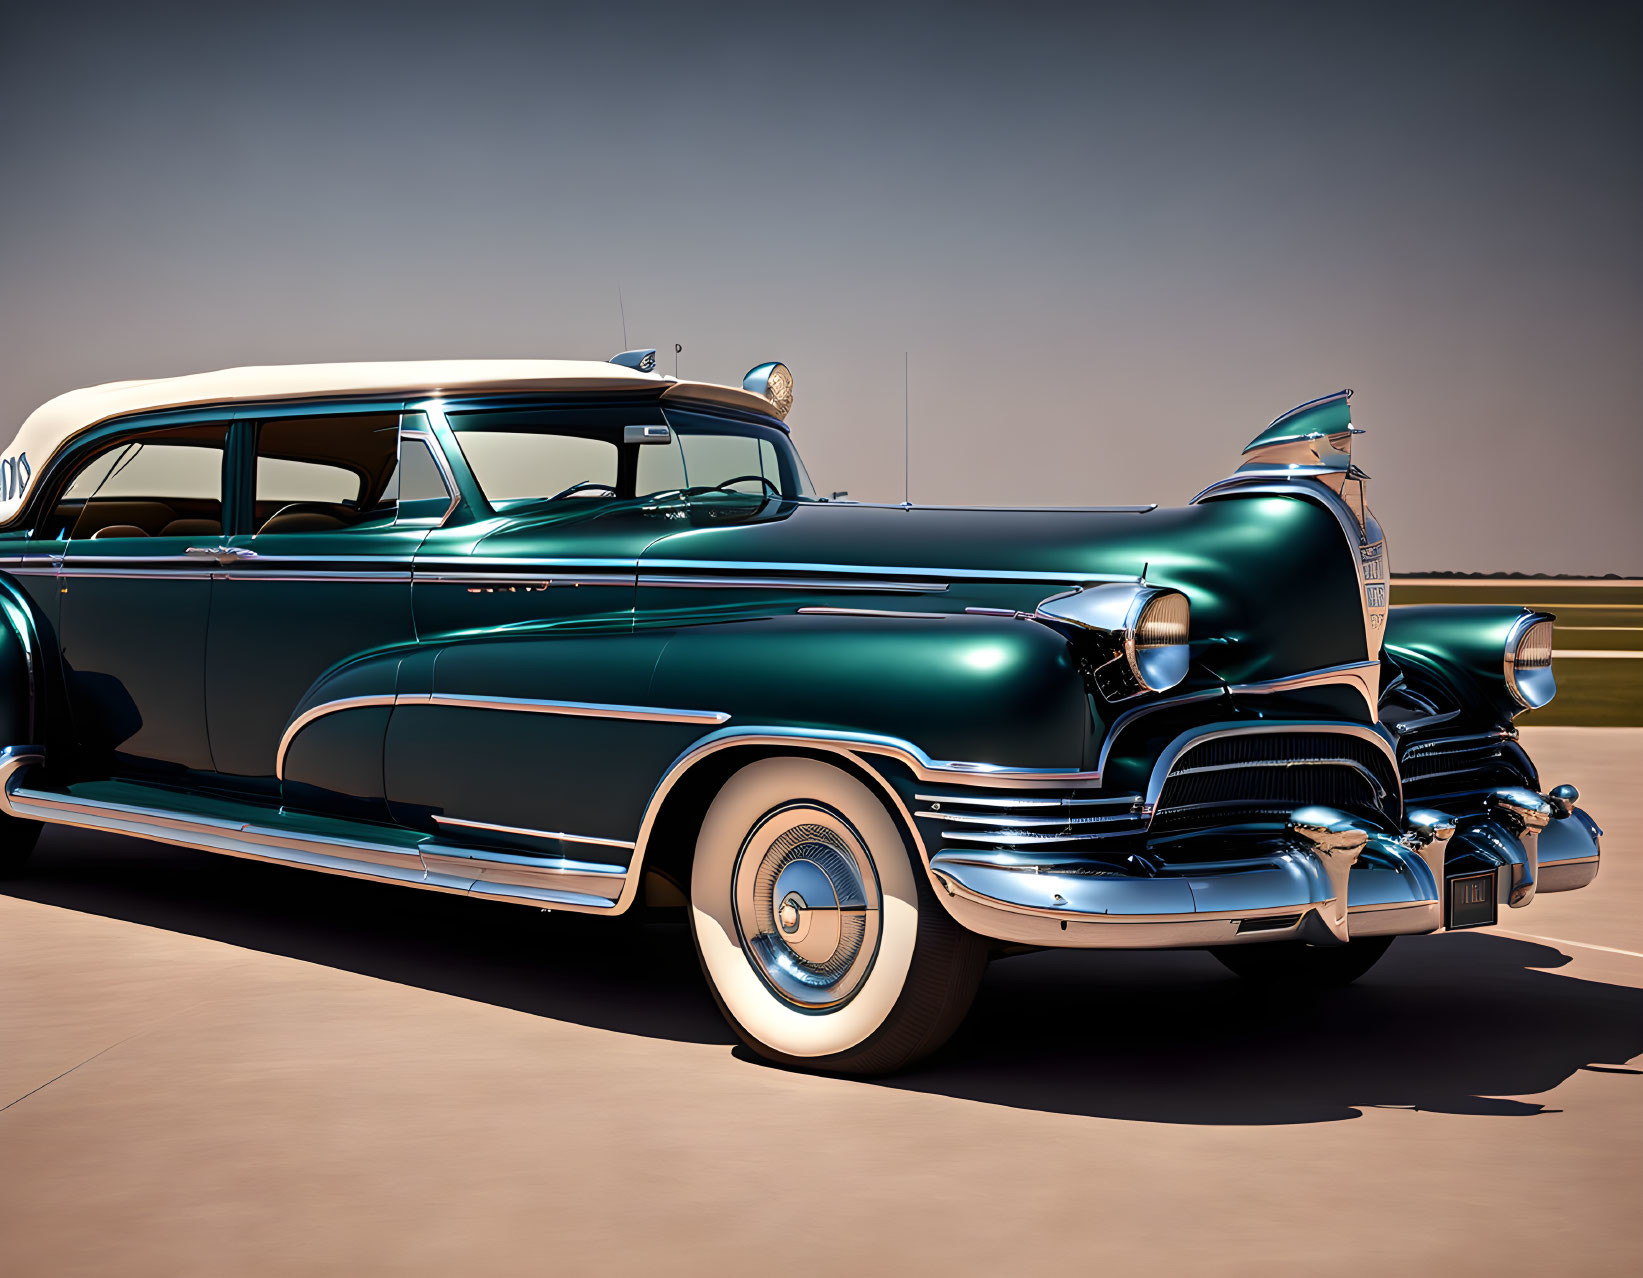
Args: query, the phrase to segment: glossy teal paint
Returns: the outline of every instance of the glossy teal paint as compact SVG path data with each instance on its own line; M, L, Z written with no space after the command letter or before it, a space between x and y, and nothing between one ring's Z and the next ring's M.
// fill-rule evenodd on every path
M1503 658L1505 641L1514 624L1529 610L1505 605L1405 605L1390 609L1386 649L1417 688L1438 696L1444 706L1463 709L1466 722L1487 723L1508 721L1525 710L1507 691Z
M66 659L68 700L42 729L73 742L69 781L168 773L179 785L235 788L244 800L275 801L342 832L358 822L452 840L435 816L622 841L636 839L654 788L676 759L716 733L786 733L902 741L929 759L1020 768L1091 771L1102 761L1104 789L1141 788L1162 747L1182 730L1208 722L1370 718L1360 694L1337 685L1271 695L1233 694L1228 688L1379 658L1379 643L1366 639L1356 550L1329 509L1299 497L1251 493L1153 512L910 509L720 495L536 504L498 513L484 501L439 407L428 407L429 426L449 461L460 503L443 527L269 535L251 533L245 446L231 450L226 541L259 556L247 566L107 579L19 575L0 618L0 684L15 733L22 608ZM1139 718L1108 751L1110 726L1157 697L1110 704L1088 690L1077 645L1028 618L965 614L971 606L1028 613L1045 597L1090 582L1140 577L1184 591L1191 603L1192 668L1169 707ZM1500 719L1500 620L1447 619L1395 609L1390 656L1464 698L1481 719ZM443 706L429 696L504 697L724 713L724 726ZM64 544L34 511L31 533L0 534L0 555L154 556L158 540ZM415 409L413 401L239 407L241 426L268 416ZM223 419L194 410L95 427L54 469L134 426ZM294 734L276 780L277 747L298 714L335 701L398 697L400 702L336 710ZM1350 421L1341 399L1279 423L1328 433ZM459 837L528 854L587 850L469 832ZM874 756L871 766L906 783L906 765ZM624 863L626 851L600 845L599 858ZM814 608L916 615L843 615Z

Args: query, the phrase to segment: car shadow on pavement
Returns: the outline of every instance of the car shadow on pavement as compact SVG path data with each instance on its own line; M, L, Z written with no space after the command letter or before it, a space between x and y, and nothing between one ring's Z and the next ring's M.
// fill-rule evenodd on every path
M701 978L687 929L681 924L650 927L629 917L602 919L398 887L90 832L48 828L23 878L0 881L0 894L186 934L558 1020L666 1040L730 1044L736 1040L718 1013Z
M1205 953L1041 953L994 964L968 1021L940 1056L888 1085L1029 1109L1155 1122L1233 1125L1304 1123L1358 1117L1366 1107L1390 1107L1482 1116L1531 1116L1551 1110L1532 1100L1583 1069L1607 1064L1609 1073L1638 1074L1623 1064L1643 1051L1643 990L1559 975L1571 959L1553 947L1485 931L1401 938L1370 973L1350 987L1310 999L1280 999L1252 992Z
M1643 990L1560 975L1569 958L1551 946L1480 932L1401 939L1371 973L1353 986L1312 1000L1264 999L1203 954L1190 952L1042 952L993 963L971 1016L947 1048L922 1066L877 1085L1025 1109L1167 1123L1246 1125L1317 1122L1350 1118L1375 1105L1487 1116L1528 1116L1546 1111L1532 1099L1583 1069L1633 1076L1623 1064L1643 1051ZM48 830L28 876L2 884L5 895L214 940L558 1020L656 1039L730 1045L734 1042L705 988L684 926L589 918L403 889L78 831Z

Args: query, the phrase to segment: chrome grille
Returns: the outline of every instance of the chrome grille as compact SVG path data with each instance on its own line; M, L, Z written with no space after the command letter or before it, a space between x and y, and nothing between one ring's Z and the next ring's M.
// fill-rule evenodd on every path
M1365 814L1396 815L1400 806L1398 777L1388 756L1373 743L1348 733L1300 731L1232 734L1188 746L1173 763L1158 794L1151 826L1152 833L1175 833L1217 825L1284 820L1297 807L1319 804Z

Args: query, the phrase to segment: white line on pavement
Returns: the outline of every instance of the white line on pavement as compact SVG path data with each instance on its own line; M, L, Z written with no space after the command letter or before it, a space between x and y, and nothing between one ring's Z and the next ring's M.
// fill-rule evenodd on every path
M1633 957L1643 958L1643 953L1593 944L1518 932L1497 928L1496 931L1508 935L1560 945L1567 945Z

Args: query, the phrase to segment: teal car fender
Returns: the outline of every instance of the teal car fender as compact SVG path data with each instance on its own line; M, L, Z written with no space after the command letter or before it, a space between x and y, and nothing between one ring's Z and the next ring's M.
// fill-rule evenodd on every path
M1405 605L1390 609L1384 649L1411 687L1432 699L1442 709L1461 709L1468 721L1507 724L1526 708L1508 685L1507 649L1534 622L1552 620L1552 616L1520 607L1487 605Z
M1088 694L1064 639L1044 626L997 617L938 614L906 616L797 613L667 629L557 628L455 636L345 663L317 682L293 717L279 762L287 803L330 807L347 798L358 810L439 834L475 828L506 845L512 831L524 847L546 834L559 836L567 849L623 866L655 822L663 795L723 773L733 754L847 748L861 757L919 766L1002 767L1074 775L1091 755L1094 725Z

